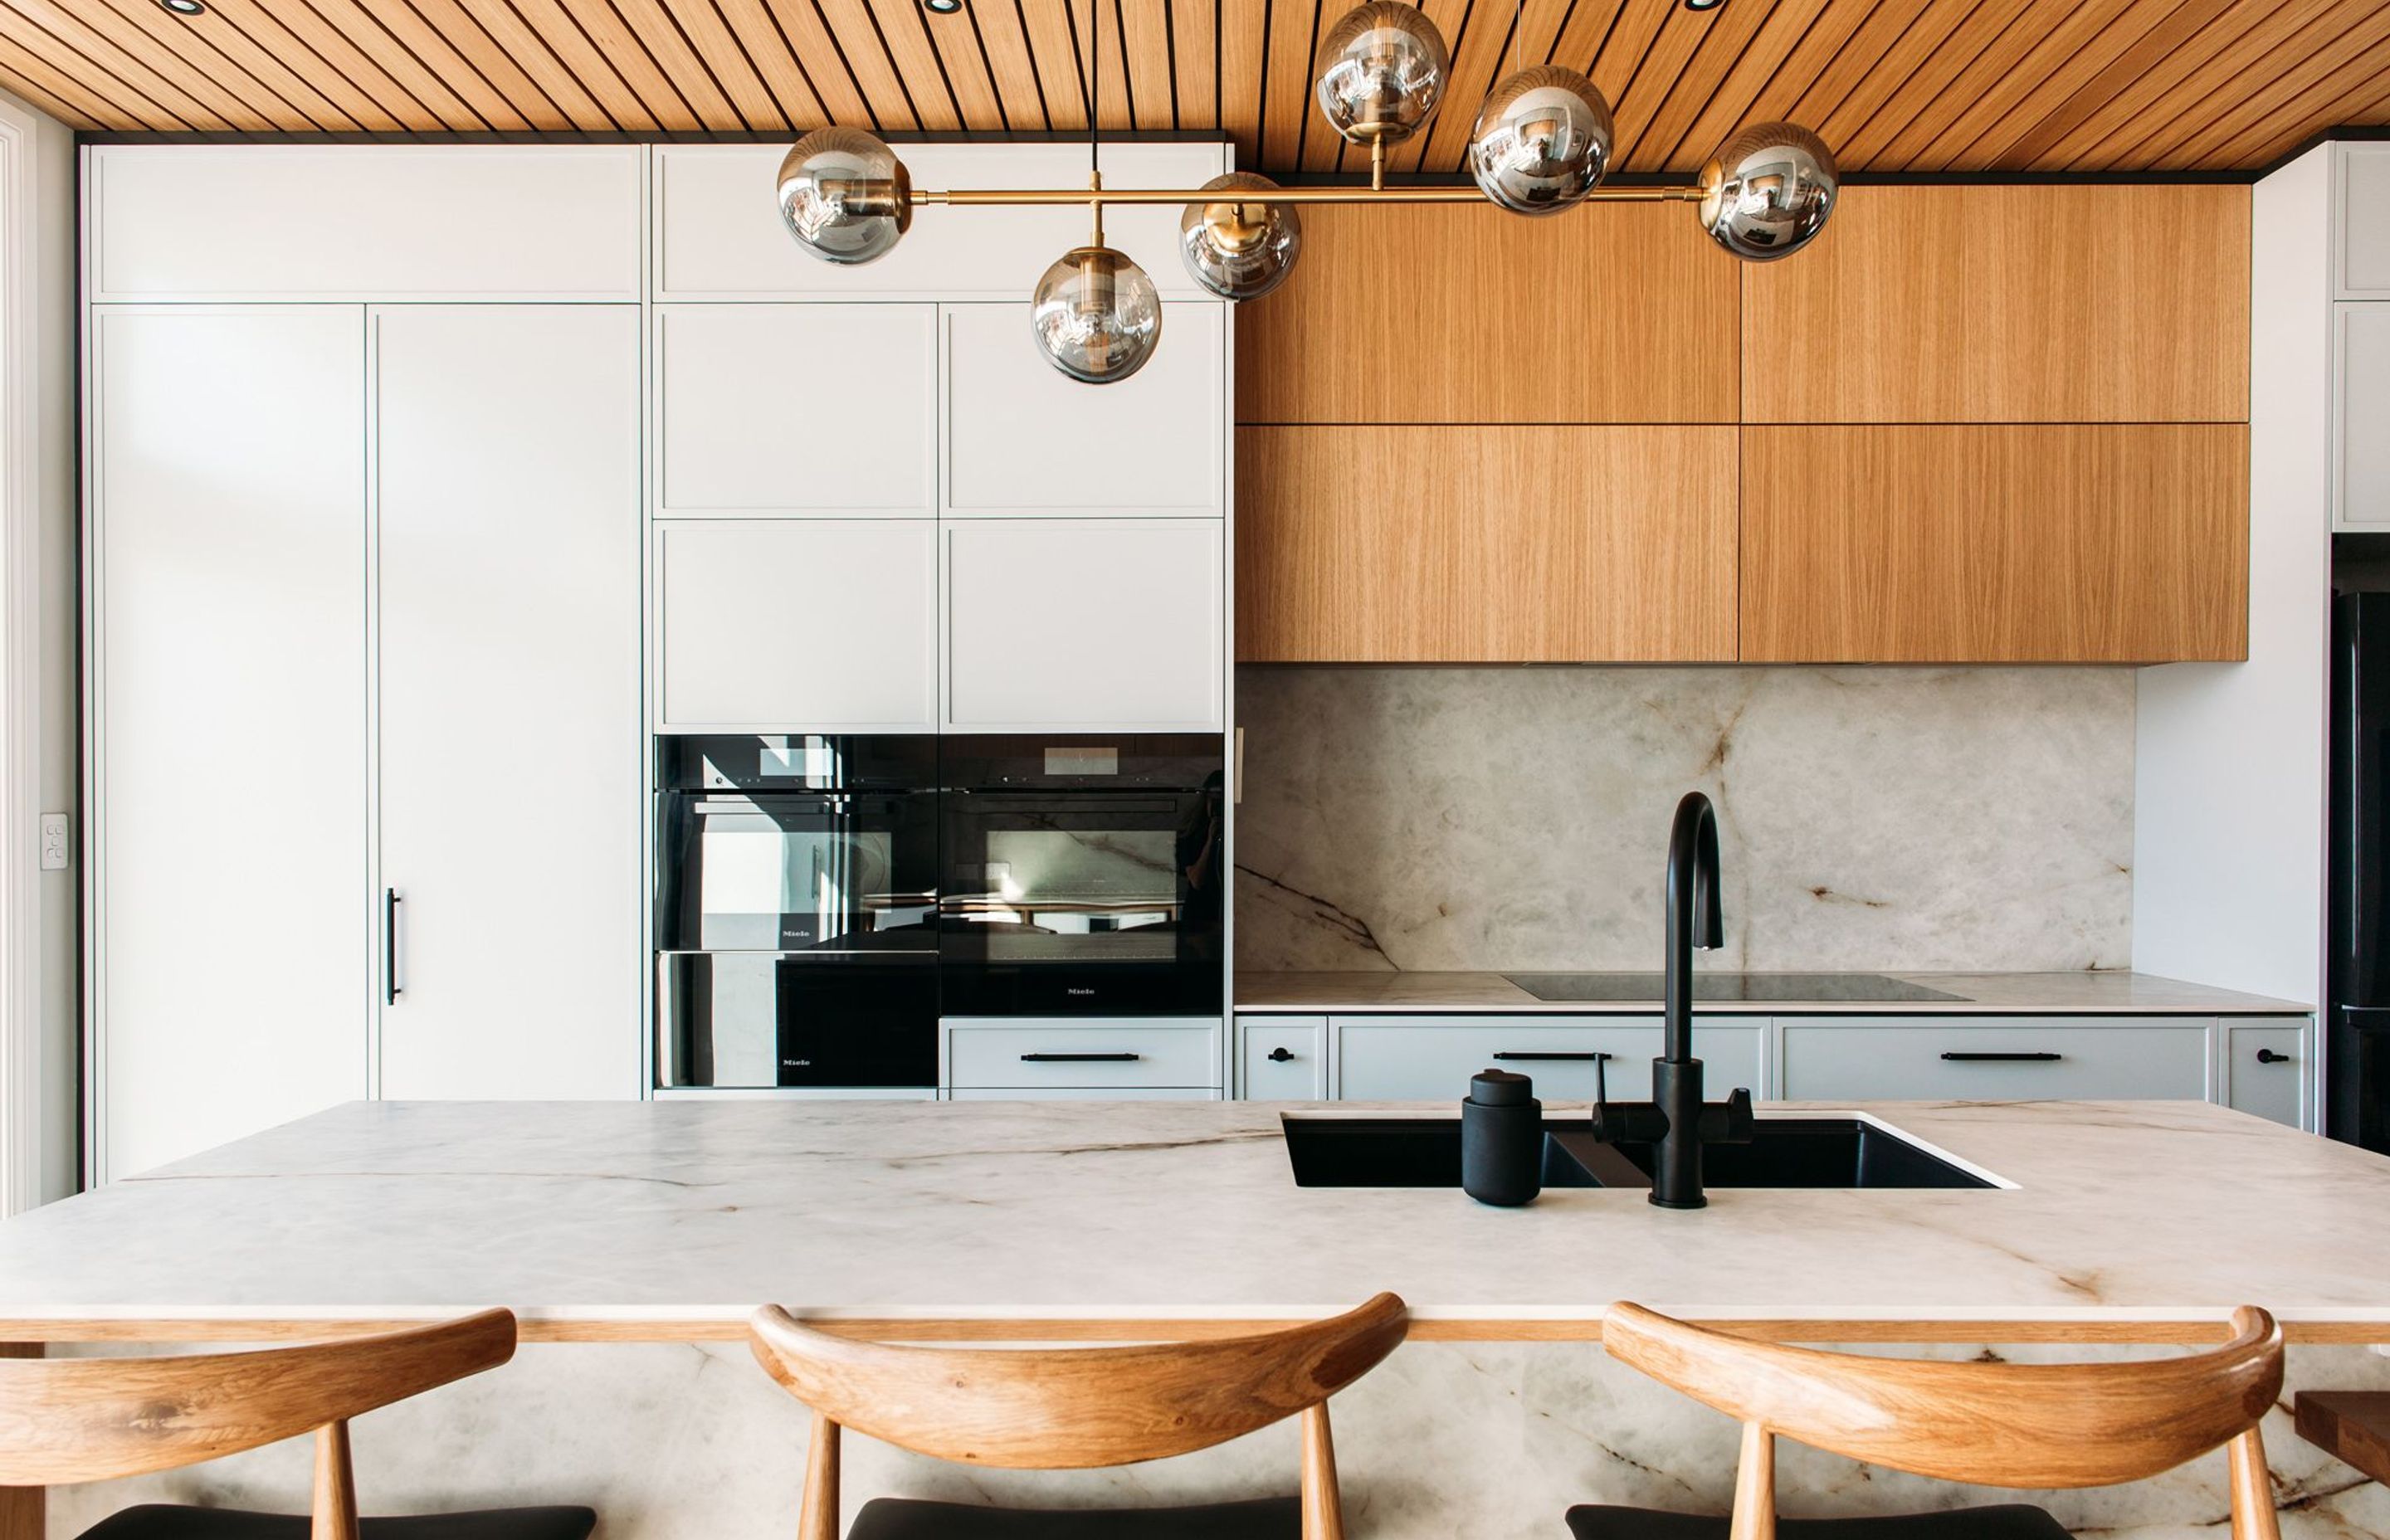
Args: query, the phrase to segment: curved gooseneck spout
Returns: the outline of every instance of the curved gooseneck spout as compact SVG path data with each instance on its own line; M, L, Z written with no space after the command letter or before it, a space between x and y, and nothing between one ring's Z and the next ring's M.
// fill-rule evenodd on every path
M1691 954L1694 949L1714 950L1723 945L1718 838L1714 806L1704 793L1691 790L1681 799L1675 813L1668 850L1665 881L1666 937L1663 1060L1679 1064L1690 1062Z

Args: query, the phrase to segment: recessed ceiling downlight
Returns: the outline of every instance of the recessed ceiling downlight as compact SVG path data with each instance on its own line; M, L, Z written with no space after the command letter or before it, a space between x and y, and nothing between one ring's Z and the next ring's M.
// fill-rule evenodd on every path
M198 17L206 14L207 6L199 0L158 0L162 8L173 14L186 18Z
M931 13L943 16L957 14L964 9L964 0L921 0L922 6Z
M1720 7L1725 0L1683 0L1684 7L1689 10L1699 12L1712 11Z

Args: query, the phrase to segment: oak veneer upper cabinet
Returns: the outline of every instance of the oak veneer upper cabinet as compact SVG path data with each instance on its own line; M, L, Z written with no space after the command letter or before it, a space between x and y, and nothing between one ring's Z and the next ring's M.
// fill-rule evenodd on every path
M1726 427L1242 427L1238 444L1238 658L1247 661L1455 662L1731 661L1736 655L1736 429Z
M2247 428L2238 424L1762 427L1743 430L1741 655L1745 661L2119 662L2242 660L2247 652Z
M1303 260L1286 284L1266 300L1238 307L1238 420L1246 423L1729 423L1737 420L1738 263L1707 242L1682 204L1617 204L1531 220L1476 206L1306 207Z
M1859 186L1845 189L1826 236L1793 259L1743 269L1743 419L1748 422L2107 422L2245 421L2247 415L2251 194L2245 186ZM1671 314L1677 329L1702 324Z

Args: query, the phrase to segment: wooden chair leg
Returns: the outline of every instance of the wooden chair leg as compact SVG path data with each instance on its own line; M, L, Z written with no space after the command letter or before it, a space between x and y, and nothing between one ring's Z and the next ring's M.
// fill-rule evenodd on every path
M348 1424L338 1420L321 1427L316 1432L312 1515L312 1540L358 1540L357 1511Z
M2228 1444L2231 1526L2234 1540L2280 1540L2278 1516L2260 1431L2254 1425Z
M841 1492L840 1473L841 1425L817 1413L814 1416L800 1517L799 1540L840 1540Z
M1774 1540L1776 1527L1775 1435L1758 1422L1743 1423L1728 1540Z
M1303 1540L1343 1540L1340 1490L1328 1406L1324 1401L1306 1408L1302 1415L1301 1513Z

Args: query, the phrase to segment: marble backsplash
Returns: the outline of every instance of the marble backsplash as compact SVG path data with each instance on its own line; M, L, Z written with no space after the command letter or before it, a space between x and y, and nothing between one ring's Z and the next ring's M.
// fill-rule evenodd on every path
M1239 670L1237 719L1244 731L1242 800L1238 812L1235 953L1240 969L1655 969L1662 960L1662 875L1671 809L1686 789L1706 790L1719 812L1727 945L1707 966L1751 969L2058 970L2130 966L2135 680L2131 670L2060 668L1267 668Z

